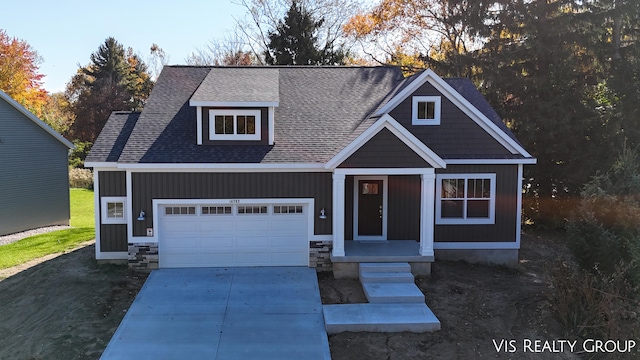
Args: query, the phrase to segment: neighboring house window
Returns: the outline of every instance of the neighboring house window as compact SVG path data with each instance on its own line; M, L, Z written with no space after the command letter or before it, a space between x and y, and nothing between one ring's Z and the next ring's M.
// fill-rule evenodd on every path
M441 96L412 96L412 125L440 125L441 105Z
M436 224L495 224L496 177L495 174L443 174L437 176L436 203Z
M260 140L261 136L261 114L260 110L228 110L214 109L209 111L209 136L211 140Z
M126 211L126 197L101 197L101 219L103 224L127 224Z

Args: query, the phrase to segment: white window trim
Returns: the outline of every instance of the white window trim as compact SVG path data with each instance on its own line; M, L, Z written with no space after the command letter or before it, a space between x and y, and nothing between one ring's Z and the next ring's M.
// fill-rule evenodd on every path
M127 207L127 198L123 196L124 197L101 197L101 224L127 224L127 218L128 214ZM123 203L123 218L110 218L106 215L108 215L108 203Z
M261 110L235 110L213 109L209 109L209 140L261 140ZM215 134L215 115L230 115L234 116L233 127L234 125L234 134ZM237 116L255 116L255 134L237 134L237 124L236 120Z
M495 224L496 181L496 174L478 173L474 173L472 174L438 174L436 177L436 215L435 219L436 225L478 225ZM442 197L442 179L465 179L465 190L463 214L464 218L442 218L441 210ZM466 204L468 199L467 194L468 188L467 183L469 179L489 179L491 182L490 188L489 209L489 218L466 218L467 210Z
M441 113L441 96L412 96L412 125L440 125ZM418 119L418 102L433 102L435 106L434 107L434 119Z

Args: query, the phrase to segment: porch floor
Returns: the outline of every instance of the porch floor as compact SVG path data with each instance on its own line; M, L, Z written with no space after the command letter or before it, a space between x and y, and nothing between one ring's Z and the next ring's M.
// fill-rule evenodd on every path
M434 262L433 256L421 256L419 252L419 242L412 240L365 241L347 240L344 242L345 252L345 257L331 257L333 262Z

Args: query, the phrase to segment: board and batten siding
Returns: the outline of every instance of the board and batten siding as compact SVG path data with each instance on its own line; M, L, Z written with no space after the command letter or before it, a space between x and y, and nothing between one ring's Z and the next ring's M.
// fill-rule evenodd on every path
M0 98L0 235L4 235L50 225L68 225L70 216L68 165L68 148L11 105Z
M440 125L412 125L412 96L409 96L390 112L390 115L432 150L444 158L452 158L483 155L494 156L498 154L511 155L504 147L429 83L426 83L411 95L416 96L441 96L441 108Z
M356 151L338 166L340 168L421 168L432 167L428 163L412 150L389 130L384 128Z
M154 227L153 216L152 199L251 199L274 198L315 198L314 220L315 234L320 235L332 234L332 173L151 173L133 172L132 177L132 187L133 217L142 209L147 215L145 221L134 221L133 230L133 236L146 236L146 228ZM319 219L318 215L323 207L326 211L327 219Z
M496 173L496 181L495 224L487 225L435 225L434 242L516 242L517 208L517 197L521 191L518 187L518 165L449 165L446 170L442 169L436 169L436 174Z
M127 224L100 224L100 252L117 252L128 251L127 228ZM126 172L122 171L100 171L98 174L98 183L100 198L107 196L126 196ZM102 206L98 206L96 211L101 211Z
M396 175L388 177L387 240L418 240L420 231L419 225L420 205L421 179L419 175ZM354 176L347 176L345 184L345 240L353 240L354 228L353 230L354 212Z

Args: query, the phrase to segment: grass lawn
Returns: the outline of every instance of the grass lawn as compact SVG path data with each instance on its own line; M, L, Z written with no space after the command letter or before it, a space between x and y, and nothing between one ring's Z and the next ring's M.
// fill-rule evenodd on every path
M71 215L70 224L73 228L29 237L7 245L0 246L0 269L8 268L46 255L63 252L77 247L78 244L95 238L94 209L94 195L93 191L84 189L70 189L70 199Z

